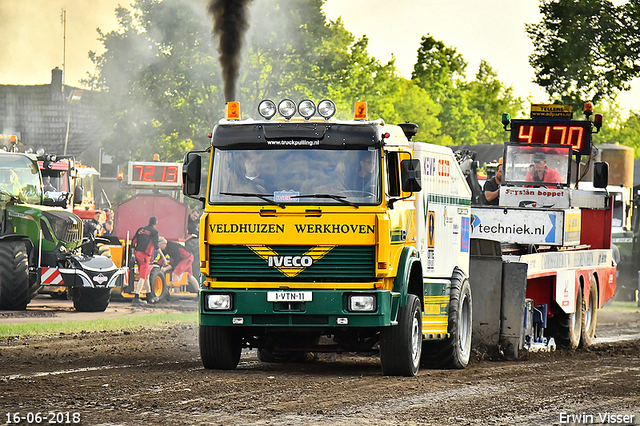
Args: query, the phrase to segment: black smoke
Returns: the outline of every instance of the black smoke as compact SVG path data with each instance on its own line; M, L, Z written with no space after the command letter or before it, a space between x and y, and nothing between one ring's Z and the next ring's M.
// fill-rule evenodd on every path
M208 10L212 14L214 23L213 29L212 33L219 38L219 44L218 51L220 55L220 59L224 83L224 93L226 101L236 100L236 84L239 74L239 69L241 61L240 56L245 32L248 28L247 15L248 4L253 0L210 0Z

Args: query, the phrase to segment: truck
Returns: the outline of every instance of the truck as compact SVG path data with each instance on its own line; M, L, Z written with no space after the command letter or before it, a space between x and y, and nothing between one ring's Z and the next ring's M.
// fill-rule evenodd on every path
M582 337L576 330L589 318L583 344L595 328L597 307L610 298L615 281L615 266L610 257L610 210L605 192L594 197L599 204L566 206L562 212L548 211L549 207L526 201L524 207L478 211L472 204L472 191L467 180L476 175L473 156L453 154L452 149L414 140L418 126L408 123L389 125L381 119L369 120L365 103L356 102L353 120L334 120L335 104L327 99L317 105L309 100L296 103L287 99L279 103L263 100L258 109L263 120L241 119L239 103L228 103L225 117L212 130L210 148L185 154L183 169L184 194L202 201L205 211L200 223L200 255L203 280L199 298L199 348L204 368L235 369L243 348L255 348L262 362L288 362L302 360L316 352L378 353L384 375L414 376L421 367L466 368L474 345L491 347L512 357L522 349L554 346L548 335L563 344ZM569 239L560 244L534 241L503 242L501 234L483 235L485 215L503 211L513 216L538 215L566 220ZM602 234L580 242L582 210L589 220L603 220ZM529 182L513 180L510 190L520 194L525 186L543 187ZM525 155L512 160L513 170L524 171ZM551 317L561 320L552 334L546 334ZM572 152L563 145L565 160L568 164ZM557 220L552 225L554 238L561 228ZM585 316L569 316L585 309ZM514 158L510 147L505 158Z
M0 310L24 310L42 286L65 287L77 311L104 311L109 304L111 288L122 284L124 269L116 267L109 257L95 255L97 243L90 239L83 240L83 224L79 217L61 206L61 198L44 198L43 182L37 158L34 154L1 152L0 160Z

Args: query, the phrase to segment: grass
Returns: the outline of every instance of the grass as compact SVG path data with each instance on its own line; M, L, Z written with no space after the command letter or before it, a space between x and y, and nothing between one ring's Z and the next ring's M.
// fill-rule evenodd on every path
M604 306L601 310L607 311L624 313L625 312L639 312L640 310L636 301L612 301Z
M79 321L49 322L37 323L12 324L6 325L0 324L0 338L15 337L26 337L50 335L69 334L84 332L115 331L124 330L134 330L143 328L158 327L164 326L170 324L197 324L197 313L193 313L154 313L146 315L136 315L126 316L108 319L98 319Z

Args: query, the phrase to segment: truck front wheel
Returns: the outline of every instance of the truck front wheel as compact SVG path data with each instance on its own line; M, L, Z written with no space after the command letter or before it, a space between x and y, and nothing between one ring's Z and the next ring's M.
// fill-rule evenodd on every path
M204 368L209 369L232 370L236 368L240 360L242 345L242 339L238 332L230 327L221 327L200 325L199 330L199 341L200 353Z
M31 289L30 285L28 269L28 257L25 243L20 241L4 241L0 243L0 310L25 310L30 300L37 294L37 290L39 286L36 280Z
M404 376L408 377L415 376L418 371L420 362L422 345L422 313L420 300L416 295L410 294L407 297L407 303L405 307L400 308L398 315L398 325L386 327L381 331L380 340L380 355L383 374L393 376Z
M95 288L73 287L73 302L75 310L81 312L104 312L109 305L111 293L111 288Z

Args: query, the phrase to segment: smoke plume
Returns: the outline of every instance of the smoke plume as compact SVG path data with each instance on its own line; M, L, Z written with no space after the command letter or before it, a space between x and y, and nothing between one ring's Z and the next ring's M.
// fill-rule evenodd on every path
M212 14L214 23L213 30L213 34L219 38L219 44L218 51L220 55L220 59L224 83L224 93L226 101L236 100L236 84L239 74L239 68L241 60L240 56L245 32L248 27L247 16L247 6L253 0L210 0L208 10Z

